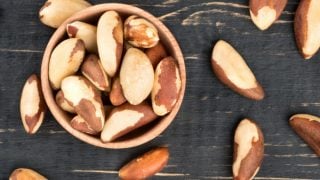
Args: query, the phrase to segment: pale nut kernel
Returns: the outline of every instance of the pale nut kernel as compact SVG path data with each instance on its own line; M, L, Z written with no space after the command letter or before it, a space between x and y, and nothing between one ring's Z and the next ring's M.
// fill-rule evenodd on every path
M64 97L63 93L60 89L56 95L56 101L59 107L65 111L69 112L70 113L75 113L74 107L73 107L68 103Z
M158 147L142 155L131 161L120 169L119 172L119 177L124 180L130 180L134 179L136 180L141 179L145 179L149 178L159 172L167 165L169 158L169 151L167 147Z
M251 18L255 25L261 30L265 30L269 28L280 16L284 9L287 3L287 0L250 0L249 5Z
M112 88L110 92L109 97L111 104L115 106L118 106L126 102L127 100L125 98L123 94L123 91L121 86L119 77L117 77L114 81L112 85Z
M263 158L264 154L264 138L261 130L256 123L248 119L243 119L239 124L236 130L234 138L234 153L232 169L233 171L233 176L235 180L249 179L253 179L258 172L262 163Z
M35 171L31 169L25 168L17 168L19 169L15 169L11 174L9 178L9 180L47 180L47 178Z
M67 24L66 30L69 37L72 38L77 38L82 39L85 45L85 47L89 52L94 53L98 53L97 42L97 27L87 23L79 21L77 21Z
M100 92L85 78L80 76L69 76L62 81L61 89L63 93L65 98L69 104L73 106L77 114L83 118L95 132L100 132L103 128L105 120L105 114Z
M168 56L168 55L165 48L163 44L159 41L159 43L155 46L151 48L145 50L146 55L147 55L150 60L152 65L153 65L154 69L155 69L160 61L164 58Z
M91 4L84 0L48 0L42 7L39 12L39 15L40 21L44 24L54 28L58 28L65 20L77 12L91 6Z
M101 63L100 59L95 55L93 54L89 54L85 59L81 67L81 71L84 76L99 90L109 92L110 90L110 80L108 76L104 70Z
M45 115L46 107L42 93L40 81L37 76L34 74L29 77L24 86L22 92L20 102L20 112L22 121L24 128L27 133L32 134L36 133L40 127L43 121Z
M138 105L133 105L126 103L113 109L107 119L103 130L101 134L101 140L104 142L109 142L113 141L122 136L144 125L149 123L157 118L157 116L149 105L145 103L142 103Z
M310 146L319 157L320 157L320 119L319 117L307 114L296 114L290 118L290 124L294 131Z
M154 71L151 63L147 56L140 50L136 48L130 48L126 53L123 59L122 65L120 71L120 83L125 97L129 103L133 105L137 105L144 101L149 95L152 89L154 81Z
M255 100L262 100L265 94L263 89L256 79L253 73L244 60L240 54L229 44L223 40L219 40L216 44L213 49L212 56L211 60L212 68L217 77L220 81L231 89L243 96Z
M320 1L318 0L301 0L297 9L295 16L294 24L294 28L296 40L297 45L300 52L305 59L309 59L313 57L318 51L320 47L320 10L319 12L320 6Z
M84 58L85 52L85 47L83 41L77 38L72 38L63 41L59 44L56 46L51 55L49 63L49 80L52 87L52 88L56 90L60 88L61 84L61 81L66 77L75 74L78 70Z
M121 58L123 49L123 24L120 16L117 12L113 11L106 11L99 19L97 29L97 42L100 60L104 69L110 77L114 77L117 72L121 62Z
M180 93L181 87L181 80L179 70L177 66L176 61L173 57L168 57L161 60L156 69L155 74L155 78L153 87L151 95L152 102L152 106L155 113L160 116L166 115L168 113L172 110L178 99Z
M71 127L72 127L77 130L81 132L89 134L94 135L98 134L98 132L94 131L87 122L88 121L86 121L80 116L78 115L74 117L70 122Z
M159 37L157 28L150 22L147 20L143 18L139 17L135 15L131 15L133 16L128 17L125 22L124 25L124 35L126 40L131 44L136 47L141 48L150 48L156 45L159 41Z

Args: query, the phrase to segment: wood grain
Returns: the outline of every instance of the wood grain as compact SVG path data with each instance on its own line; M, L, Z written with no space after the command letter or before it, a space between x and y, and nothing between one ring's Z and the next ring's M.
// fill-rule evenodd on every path
M163 134L151 142L140 147L124 150L108 150L88 145L74 138L63 130L50 114L47 117L37 135L30 136L25 133L19 116L19 100L22 87L27 77L34 72L39 74L42 54L53 30L41 24L38 18L38 11L45 0L2 1L0 8L0 59L2 63L0 67L0 164L0 179L6 179L16 167L31 167L51 179L116 179L118 169L132 158L158 145L168 145L171 151L171 158L167 167L153 179L231 179L232 149L232 141L236 125L244 117L255 119L261 127L265 136L265 158L256 179L288 180L293 179L320 179L320 160L289 127L288 120L292 114L305 113L319 115L320 97L320 53L307 62L302 59L296 47L293 32L293 24L294 12L298 4L299 0L290 0L282 16L271 28L264 32L257 29L249 18L248 4L247 0L220 0L216 1L202 0L159 0L147 1L141 0L127 1L123 0L115 1L136 5L150 12L161 19L170 29L177 39L183 51L186 62L187 74L187 87L183 105L174 122ZM231 43L243 56L266 91L266 99L260 102L254 102L241 97L222 85L214 76L210 67L210 58L213 45L218 39L224 39ZM107 2L102 0L89 0L94 4Z

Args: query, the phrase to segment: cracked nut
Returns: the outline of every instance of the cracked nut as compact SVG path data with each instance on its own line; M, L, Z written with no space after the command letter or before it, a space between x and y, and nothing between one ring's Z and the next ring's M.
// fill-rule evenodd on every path
M320 157L320 118L312 115L304 114L299 114L292 116L290 119L290 124L294 131L310 146L319 157Z
M284 9L287 3L287 0L250 0L249 5L250 9L250 13L252 20L257 27L261 30L265 30L269 28L280 16Z
M138 105L133 105L126 103L113 109L110 114L106 121L104 128L101 134L101 140L104 142L110 142L148 123L149 123L157 118L157 116L149 105L145 103L142 103Z
M124 96L123 93L122 87L121 86L119 77L117 77L114 81L112 85L112 88L109 95L110 101L112 105L117 106L118 106L126 102L127 101Z
M64 21L75 13L88 7L92 5L91 4L84 0L48 0L42 7L39 12L39 17L41 22L46 25L54 28L58 28Z
M19 169L15 169L11 174L9 178L9 180L46 180L48 179L37 172L31 169L23 168L17 168Z
M154 149L131 161L120 169L119 172L119 177L124 180L139 179L146 179L154 175L158 172L159 172L167 165L169 158L169 151L167 147L159 147Z
M295 15L294 26L296 41L299 50L302 55L305 59L309 59L315 55L319 49L320 47L320 10L319 12L320 6L320 1L318 0L301 0Z
M154 71L149 59L142 51L136 48L130 48L126 53L123 59L122 65L120 71L120 83L123 90L123 93L128 102L133 105L137 105L144 101L149 95L152 89L154 81Z
M85 47L83 41L79 39L75 38L71 38L63 41L59 44L57 46L53 51L50 58L49 65L49 80L51 84L52 88L56 90L60 88L61 84L61 81L66 77L75 74L78 70L83 60L85 53Z
M85 59L81 67L81 71L84 76L97 88L102 91L106 91L109 92L110 90L110 81L108 76L105 72L101 64L101 62L97 56L93 54L89 54Z
M220 39L216 44L213 50L211 62L213 70L219 80L224 84L236 92L245 97L255 100L262 100L264 97L264 91L260 84L259 84L251 70L247 65L243 58L241 56L231 45L224 41Z
M162 116L168 113L172 110L178 99L181 87L181 80L178 67L177 66L175 59L172 58L172 57L168 57L161 60L156 69L154 83L151 95L152 102L152 106L154 111L157 115Z
M131 44L136 47L141 48L150 48L156 45L159 41L159 37L157 28L150 22L147 20L143 18L139 17L135 15L131 15L133 16L128 17L125 22L124 25L124 35L126 40Z
M233 172L233 176L235 180L249 179L253 179L258 172L262 163L264 154L264 138L261 130L256 123L249 119L245 119L241 121L236 130L234 138L234 146L233 163L232 168Z
M86 79L80 76L69 76L62 81L61 89L63 93L65 98L70 105L74 107L76 113L84 119L94 131L99 132L103 129L104 124L105 120L105 114L100 92Z
M45 115L46 107L42 93L40 81L36 75L31 75L26 82L23 88L21 97L20 102L20 109L21 117L25 131L30 134L33 134L37 132L37 131L40 127L43 121Z
M92 53L96 53L98 52L97 43L97 34L96 36L97 31L97 27L90 24L79 21L77 21L67 24L67 28L66 29L67 33L70 38L78 38L84 41L85 47L88 51Z
M106 11L100 18L98 22L97 31L97 42L99 54L100 60L101 58L102 65L109 76L112 77L116 74L120 65L123 48L123 24L121 18L117 12L113 11Z

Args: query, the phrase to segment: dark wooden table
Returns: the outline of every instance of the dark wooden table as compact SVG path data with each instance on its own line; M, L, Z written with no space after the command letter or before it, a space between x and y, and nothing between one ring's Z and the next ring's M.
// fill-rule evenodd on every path
M136 148L121 150L111 150L94 147L77 140L69 134L48 114L40 130L36 135L30 136L25 133L19 116L19 100L22 87L27 77L33 73L39 73L44 48L54 30L42 25L38 18L38 12L45 0L1 0L0 11L0 164L0 179L6 179L15 168L26 167L35 169L50 179L116 179L118 169L126 162L137 155L159 145L169 145L171 156L168 166L153 179L231 179L232 145L234 130L240 120L245 117L252 118L260 124L265 136L265 155L263 164L256 179L320 179L320 161L313 152L292 130L288 124L288 118L294 113L308 113L320 116L320 53L308 61L304 61L299 54L296 47L293 32L293 24L294 12L298 4L298 0L290 0L280 20L265 32L258 30L250 20L248 8L248 0L221 0L217 1L201 0L132 0L128 1L122 0L112 2L121 2L135 5L152 13L163 21L171 30L179 42L184 54L187 71L187 90L181 110L173 123L161 136L146 144ZM265 89L267 97L259 103L241 97L219 83L213 74L210 65L211 52L213 45L219 39L227 40L243 55ZM94 4L110 2L102 0L90 0Z

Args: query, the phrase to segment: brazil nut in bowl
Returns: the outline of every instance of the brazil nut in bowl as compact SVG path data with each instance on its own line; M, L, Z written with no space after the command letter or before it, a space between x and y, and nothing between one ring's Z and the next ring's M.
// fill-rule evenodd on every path
M174 37L164 24L155 17L143 10L133 6L123 4L111 3L93 6L79 12L68 19L58 28L49 41L43 56L41 71L42 90L46 101L51 112L60 125L75 137L83 141L96 146L116 149L134 147L152 140L165 130L174 119L180 108L184 96L186 80L185 67L183 56L179 46Z

